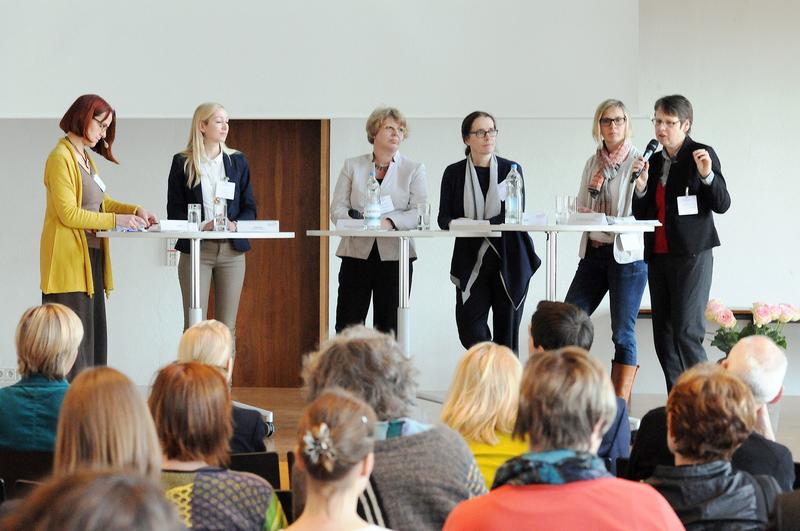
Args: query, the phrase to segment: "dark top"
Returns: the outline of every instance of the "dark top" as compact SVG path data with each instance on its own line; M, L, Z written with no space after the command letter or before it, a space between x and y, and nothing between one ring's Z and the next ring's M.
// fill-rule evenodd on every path
M656 489L670 504L687 530L759 530L765 528L780 488L771 476L753 476L745 472L734 470L729 462L721 460L694 466L658 466L651 478L646 481Z
M59 412L69 385L66 380L50 380L38 373L23 378L14 384L0 389L0 448L15 451L33 451L52 452L54 448Z
M501 263L500 272L510 298L515 307L519 306L526 296L530 278L542 263L535 252L533 242L527 232L504 232L500 238L492 238L492 243L499 253ZM440 204L437 223L441 229L448 230L451 220L465 217L464 208L464 190L467 158L446 167L441 183ZM451 262L450 275L457 280L461 289L466 286L477 259L478 252L484 238L456 238ZM498 169L497 175L498 183L502 182L510 171L513 161L497 157ZM490 224L503 224L505 219L505 203L501 202L501 212L489 220ZM520 177L524 181L522 167L516 164ZM523 212L525 201L525 188L523 183ZM488 192L488 178L485 188Z
M236 152L230 155L223 153L223 162L226 175L229 181L235 183L234 199L228 201L227 214L230 221L256 220L256 203L250 180L250 170L246 159L242 153ZM184 170L186 156L179 152L173 158L168 180L167 209L168 219L183 220L187 218L188 204L194 203L203 204L202 187L199 183L191 189L187 185L187 176ZM237 251L244 252L250 250L250 245L247 239L231 239L230 242ZM188 254L190 250L189 240L179 239L174 247L179 251ZM201 214L206 215L201 207Z
M733 455L731 463L734 468L756 475L768 475L775 478L783 491L792 491L795 476L793 458L788 448L776 442L768 440L759 434L753 432ZM666 411L664 406L652 410L643 417L630 458L627 475L629 479L642 480L651 476L657 465L674 465L674 457L669 450L667 444Z
M727 211L730 206L731 201L716 153L711 147L694 141L688 135L671 165L665 189L665 220L664 227L670 255L685 255L696 254L720 245L713 219L713 212L721 214ZM657 219L656 190L663 169L664 161L662 154L658 153L650 159L649 175L646 193L642 198L633 193L632 212L636 219ZM710 185L702 184L692 153L698 149L706 149L711 157L714 179ZM686 194L687 186L689 194L697 196L698 214L678 216L677 198ZM649 258L653 250L653 233L645 233L645 259Z
M800 489L789 493L781 494L778 497L767 529L771 531L800 531Z
M262 452L266 451L264 440L266 436L266 425L261 413L255 410L240 407L233 405L233 416L234 432L230 444L230 449L231 453L239 453Z

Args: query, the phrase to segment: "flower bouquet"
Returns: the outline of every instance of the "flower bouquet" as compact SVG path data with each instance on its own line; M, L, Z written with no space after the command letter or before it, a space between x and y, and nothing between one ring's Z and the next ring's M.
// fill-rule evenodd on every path
M741 338L753 335L764 335L770 338L781 348L786 349L787 342L782 330L787 322L800 321L800 308L790 304L783 304L771 305L759 302L753 303L752 310L752 322L739 329L733 312L718 300L713 299L708 302L705 312L705 317L710 321L716 323L720 327L716 332L711 342L711 346L716 346L727 355L735 344Z

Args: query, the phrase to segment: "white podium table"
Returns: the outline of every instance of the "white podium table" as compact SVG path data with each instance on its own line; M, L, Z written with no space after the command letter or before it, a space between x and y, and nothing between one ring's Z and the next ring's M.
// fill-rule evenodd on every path
M189 319L189 327L202 320L202 310L199 291L200 279L200 241L216 239L286 239L295 237L295 232L251 232L179 231L148 232L140 231L125 232L121 231L104 231L96 233L97 237L117 238L189 239L190 243L191 259L191 281Z
M410 242L411 238L422 239L441 238L476 237L500 237L499 233L493 230L496 226L485 225L486 229L458 229L449 231L437 230L408 230L404 231L388 230L343 229L339 230L310 230L305 234L312 236L327 237L331 236L346 237L367 237L394 238L398 240L399 250L399 298L397 339L406 354L409 354L410 344L410 288L409 284Z
M621 233L653 232L656 226L661 226L658 221L605 225L579 225L575 224L543 225L504 224L490 226L493 231L511 231L535 233L545 233L547 240L545 258L547 282L546 287L546 299L552 301L557 300L557 288L556 281L558 252L557 243L559 232L598 232Z

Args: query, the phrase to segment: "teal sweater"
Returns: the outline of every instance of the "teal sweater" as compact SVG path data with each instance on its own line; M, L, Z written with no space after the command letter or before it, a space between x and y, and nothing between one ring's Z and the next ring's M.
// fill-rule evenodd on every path
M50 380L40 375L31 375L10 386L0 389L0 448L19 451L54 451L55 439L59 412L68 386L67 380Z

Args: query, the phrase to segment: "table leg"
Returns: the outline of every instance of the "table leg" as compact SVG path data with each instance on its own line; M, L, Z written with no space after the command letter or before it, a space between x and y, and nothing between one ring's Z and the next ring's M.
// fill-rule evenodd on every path
M558 233L555 231L547 231L546 271L547 275L546 300L553 301L557 300L557 270L557 245Z
M202 319L202 308L200 302L200 246L200 238L190 238L191 264L191 284L190 297L189 320L189 326L199 323Z
M398 342L407 356L410 352L410 277L409 273L410 253L410 237L399 237L399 289L398 328L396 332Z

